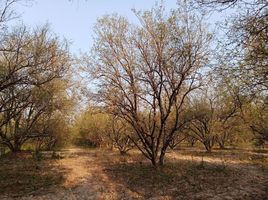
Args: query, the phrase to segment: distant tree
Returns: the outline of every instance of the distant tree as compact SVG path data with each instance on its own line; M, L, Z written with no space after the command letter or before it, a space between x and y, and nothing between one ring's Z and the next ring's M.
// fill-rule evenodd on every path
M192 147L193 147L198 140L197 141L196 137L192 136L191 134L187 134L186 140L188 144Z
M267 96L263 96L265 97L259 97L258 99L251 102L249 104L244 107L244 118L247 124L250 128L254 135L255 144L258 146L263 146L268 140L268 126L267 122L268 118L268 105Z
M209 43L211 39L211 35L207 33L198 16L189 12L190 8L185 4L181 4L177 10L172 10L169 16L165 15L163 6L156 7L149 11L140 12L134 11L139 21L139 25L132 25L124 18L116 15L106 16L98 20L95 30L96 34L95 43L92 51L93 55L90 63L92 76L98 78L99 88L99 98L112 113L119 116L130 124L135 131L135 135L139 138L139 144L132 140L145 157L149 159L154 166L163 165L166 151L178 128L179 121L181 120L181 113L184 108L184 103L190 93L200 86L201 77L201 73L200 69L206 65L209 53ZM171 112L174 111L172 118L173 123L171 123Z
M181 143L189 136L187 133L191 119L188 115L187 110L187 109L189 106L189 102L187 101L185 101L184 109L181 113L181 117L179 122L178 123L176 132L173 135L172 139L169 144L169 147L172 149L174 149ZM167 128L170 128L170 124L172 126L174 122L172 121L172 114L173 116L174 117L173 119L175 120L175 115L173 115L176 112L172 111L171 115L171 119L170 120L167 124Z
M119 150L120 154L124 155L125 154L129 151L134 148L134 144L130 138L131 137L133 138L134 131L130 125L125 122L119 119L115 116L113 116L112 119L111 130L108 135L108 138L112 141L114 146Z
M238 117L240 114L240 103L236 93L232 93L233 88L225 86L227 84L217 84L216 87L212 85L207 86L207 89L203 88L203 92L198 94L198 97L194 97L192 101L192 105L189 109L189 113L192 119L189 128L192 132L194 137L205 145L206 150L210 152L216 141L219 144L220 148L225 148L226 142L230 141L234 132L233 129L238 126L241 121Z
M219 45L221 50L217 54L218 62L215 68L219 73L221 77L229 77L239 90L239 96L244 99L240 107L243 109L244 116L243 117L246 123L258 138L266 138L265 129L265 125L259 116L264 117L263 111L265 107L263 99L267 96L268 86L268 69L267 65L268 61L268 11L268 2L261 0L194 0L195 5L201 6L207 10L212 11L220 11L229 9L229 11L233 13L221 24L222 30L225 34L220 40Z
M73 97L68 93L69 85L69 81L67 77L55 80L54 80L44 85L43 86L45 90L49 93L50 97L50 106L47 106L47 113L40 116L33 126L31 130L32 138L30 141L36 144L36 150L41 149L51 149L57 146L58 147L68 144L71 138L70 131L72 123L71 122L72 118L69 116L72 112L74 105Z
M227 81L225 78L224 82L219 83L215 89L213 90L217 90L215 94L215 99L213 103L214 105L213 104L215 111L215 119L216 123L214 129L215 127L216 137L216 141L221 149L225 149L226 143L230 144L232 139L233 139L235 133L235 129L237 129L243 121L241 117L241 106L243 99L239 95L238 88L235 86L225 81Z
M108 135L111 133L112 125L112 119L110 115L104 112L105 111L101 108L90 106L76 121L76 127L78 130L78 135L77 139L78 144L86 145L96 147L106 147L110 146L112 142L108 139Z
M213 146L214 146L216 139L216 135L213 128L214 128L215 124L214 115L214 109L212 104L212 100L206 97L202 97L204 98L194 99L191 107L190 108L189 114L191 117L191 123L189 127L192 137L194 137L203 144L207 151L211 152Z
M178 132L177 134L174 134L173 138L169 145L170 148L173 149L174 149L187 138L187 135L182 132Z

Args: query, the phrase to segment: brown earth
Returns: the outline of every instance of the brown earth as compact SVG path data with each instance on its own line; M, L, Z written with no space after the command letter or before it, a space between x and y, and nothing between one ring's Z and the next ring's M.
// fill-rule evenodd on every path
M218 200L222 199L261 200L268 199L268 157L267 153L257 153L246 151L216 151L209 154L203 152L197 149L189 151L188 149L172 151L167 154L166 164L163 168L156 170L136 151L132 151L130 155L120 156L116 151L93 149L87 149L72 148L59 152L63 158L58 160L44 159L40 161L36 161L30 156L0 159L0 200L18 199L27 200L37 199L54 200L65 199L72 200L95 199L152 199L150 200L159 199L213 199Z

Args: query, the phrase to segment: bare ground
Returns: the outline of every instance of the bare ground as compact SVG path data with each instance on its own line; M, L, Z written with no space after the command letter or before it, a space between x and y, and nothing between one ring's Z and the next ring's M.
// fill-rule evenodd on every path
M19 158L5 159L0 160L0 200L19 199L25 200L40 199L51 200L66 199L70 200L97 199L153 199L213 199L218 200L222 199L261 200L268 199L268 157L267 153L257 153L246 151L214 151L211 155L197 149L193 150L180 150L172 151L167 154L167 161L165 167L158 170L153 169L150 164L137 152L133 151L131 155L121 156L115 151L92 149L85 149L73 148L61 152L63 158L58 160L45 159L41 161L35 161L30 157L24 156Z

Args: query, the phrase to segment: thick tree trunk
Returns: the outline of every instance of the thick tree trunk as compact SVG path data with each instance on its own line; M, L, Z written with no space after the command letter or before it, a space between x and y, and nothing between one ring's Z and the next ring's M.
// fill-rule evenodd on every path
M152 158L151 161L152 164L156 169L158 166L155 158Z
M160 158L159 159L159 166L163 166L164 164L164 155L161 154Z

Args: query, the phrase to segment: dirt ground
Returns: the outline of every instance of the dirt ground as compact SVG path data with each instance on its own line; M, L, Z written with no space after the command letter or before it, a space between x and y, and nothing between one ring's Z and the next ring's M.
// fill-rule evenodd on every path
M129 155L123 156L119 155L117 151L113 151L96 149L88 149L70 148L60 152L61 159L52 160L47 158L40 161L35 160L30 156L25 156L17 158L0 159L0 200L16 199L29 200L35 199L54 200L66 199L68 200L105 199L109 200L116 199L183 199L187 200L196 199L210 199L219 200L224 199L229 200L233 199L242 200L261 200L268 199L268 152L257 153L250 151L215 151L209 154L197 149L192 150L184 149L167 152L166 166L156 171L137 151L132 151Z

